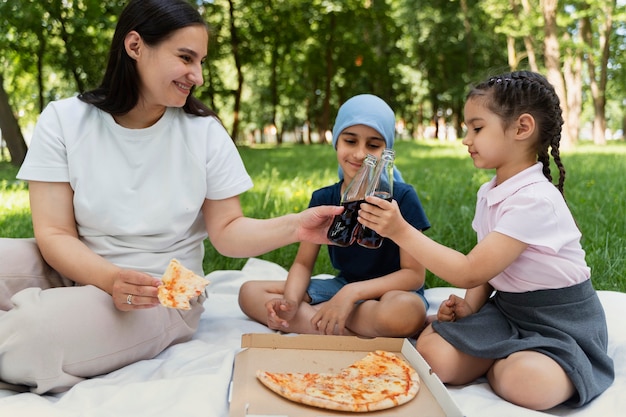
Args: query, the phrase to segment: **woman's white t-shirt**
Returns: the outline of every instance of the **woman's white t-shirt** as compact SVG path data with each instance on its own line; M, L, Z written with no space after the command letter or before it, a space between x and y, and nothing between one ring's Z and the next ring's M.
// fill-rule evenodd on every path
M73 190L74 215L80 239L95 252L120 267L137 270L160 276L172 258L177 258L181 263L199 274L203 274L202 263L204 252L203 241L207 236L201 208L205 199L219 200L238 195L252 187L252 182L231 138L216 118L189 115L179 108L169 108L155 125L142 129L128 129L117 124L111 115L74 97L50 103L42 113L36 126L27 156L18 174L18 179L51 182L68 182Z

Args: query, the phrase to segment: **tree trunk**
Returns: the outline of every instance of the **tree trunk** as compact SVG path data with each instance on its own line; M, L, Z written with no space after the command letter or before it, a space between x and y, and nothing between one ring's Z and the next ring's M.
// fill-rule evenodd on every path
M63 6L61 2L55 3L43 2L44 5L48 3L47 12L59 22L60 26L61 38L65 47L66 53L66 59L67 65L65 69L71 74L76 84L77 91L81 92L85 91L83 79L82 80L78 71L79 65L77 64L75 56L71 47L73 44L71 38L70 32L67 27L67 23L63 13Z
M237 87L235 91L235 98L233 110L233 122L231 134L232 141L236 142L239 128L239 116L241 105L241 99L244 80L242 69L241 59L239 53L239 40L234 15L234 7L233 0L229 0L230 27L231 43L237 74Z
M511 35L507 35L506 39L507 47L507 53L508 63L510 71L516 71L519 63L520 58L518 56L515 46L515 37ZM519 10L514 0L509 0L509 7L518 21L520 18L519 14Z
M466 49L466 60L467 68L474 68L474 55L472 52L474 49L474 40L472 34L472 25L471 21L469 17L469 8L466 0L461 0L460 3L463 16L464 37Z
M564 124L561 134L560 149L570 149L575 139L569 136L569 126L567 98L563 76L561 70L559 44L557 33L558 29L556 20L557 12L558 0L542 0L542 11L544 19L544 32L545 36L544 43L545 62L547 73L547 79L554 87L560 101L562 109Z
M569 137L578 139L580 134L580 123L582 111L582 99L583 83L582 79L583 63L582 50L575 45L583 45L580 30L577 30L579 41L573 41L567 32L564 36L565 43L573 46L567 49L563 65L563 72L565 83L567 87L567 100L569 127Z
M526 35L524 38L524 43L529 65L530 70L534 72L538 72L539 70L537 63L536 56L534 48L534 38L530 35ZM532 9L529 0L521 0L525 18L531 17Z
M278 46L274 45L271 52L271 72L270 89L272 114L271 119L271 123L276 129L277 134L276 138L277 142L277 146L282 144L282 125L280 128L277 123L277 113L279 105L278 86L278 60L279 60L277 47Z
M306 119L304 124L305 126L305 132L303 132L303 143L308 145L312 143L311 136L311 119L312 121L311 110L310 99L307 98L305 101L305 109Z
M516 71L517 69L518 63L518 59L517 54L515 48L515 38L511 36L507 36L507 54L509 67L511 71Z
M26 156L27 148L18 121L11 108L6 91L4 90L3 83L4 82L2 74L0 74L0 130L5 141L11 157L11 164L17 167L21 166Z
M600 50L600 62L596 62L596 56L591 52L587 53L587 63L590 81L590 87L594 108L593 135L593 140L595 144L603 145L607 143L605 134L606 126L606 118L605 113L606 99L607 70L609 54L609 41L612 29L612 15L614 4L607 4L605 9L602 10L603 18L598 28L598 35L599 45L595 47L590 18L586 17L581 20L581 33L589 51ZM598 69L601 73L597 75Z
M333 51L334 45L334 37L336 25L336 21L334 13L330 13L330 19L328 37L328 41L326 45L325 54L326 75L325 80L324 97L322 97L323 102L322 107L322 112L320 118L320 122L318 127L320 136L320 141L325 142L325 132L330 129L330 104L332 80L334 69Z
M529 68L534 72L539 72L539 70L534 49L534 42L532 36L525 36L524 41L526 52L528 59Z
M416 127L413 134L413 139L425 139L424 122L424 105L422 101L420 101L416 115Z
M43 73L43 64L44 56L47 44L46 37L43 33L39 32L37 33L39 44L37 52L37 73L38 93L39 113L41 113L45 106L44 92L45 90L44 86Z

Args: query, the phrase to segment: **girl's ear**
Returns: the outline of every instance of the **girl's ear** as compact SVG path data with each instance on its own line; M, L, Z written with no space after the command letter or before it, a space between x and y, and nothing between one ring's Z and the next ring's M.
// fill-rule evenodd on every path
M131 58L136 60L141 54L142 50L143 42L141 36L135 31L130 31L126 36L124 41L124 45L126 52Z
M532 136L536 129L536 125L534 117L531 114L525 113L518 117L516 124L516 139L523 140L527 139Z

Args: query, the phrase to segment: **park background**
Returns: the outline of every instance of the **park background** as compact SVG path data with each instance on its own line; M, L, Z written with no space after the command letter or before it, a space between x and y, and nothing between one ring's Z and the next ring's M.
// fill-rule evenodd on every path
M623 0L583 0L579 1L535 0L386 0L240 0L198 0L193 2L211 27L209 53L204 70L205 84L194 93L217 112L234 139L256 186L241 197L245 215L264 218L304 209L313 190L336 181L336 158L327 138L339 104L356 93L374 93L392 105L397 115L397 162L407 181L415 186L433 226L427 233L437 241L467 253L476 241L471 227L476 189L494 173L475 169L459 139L463 135L462 108L469 85L499 72L525 68L545 74L561 98L565 121L562 140L563 160L568 173L565 188L567 201L583 233L583 244L596 288L626 292L626 181L626 144L624 140L626 120L626 8ZM26 153L34 122L47 103L97 86L103 74L108 49L117 18L126 1L64 0L0 0L0 237L32 237L27 185L14 179ZM205 271L241 268L246 260L223 258L206 242ZM298 245L290 245L263 256L288 268ZM324 250L314 272L333 272ZM427 286L446 285L428 273Z

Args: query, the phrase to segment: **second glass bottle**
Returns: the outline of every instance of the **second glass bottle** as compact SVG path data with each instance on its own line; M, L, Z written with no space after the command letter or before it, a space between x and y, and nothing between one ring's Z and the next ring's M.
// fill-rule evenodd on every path
M377 159L374 155L368 154L360 168L352 180L347 186L342 195L340 204L344 207L344 211L339 215L335 216L334 220L328 231L327 235L328 239L338 246L346 247L351 245L355 241L361 227L357 220L359 207L364 200L370 186L375 170Z
M370 183L366 192L366 196L373 195L391 202L393 195L393 171L395 156L395 152L388 148L384 150L380 160L377 164L376 168L372 176ZM357 234L357 239L358 244L364 247L374 249L379 248L382 244L384 238L373 230L363 226L361 226Z

